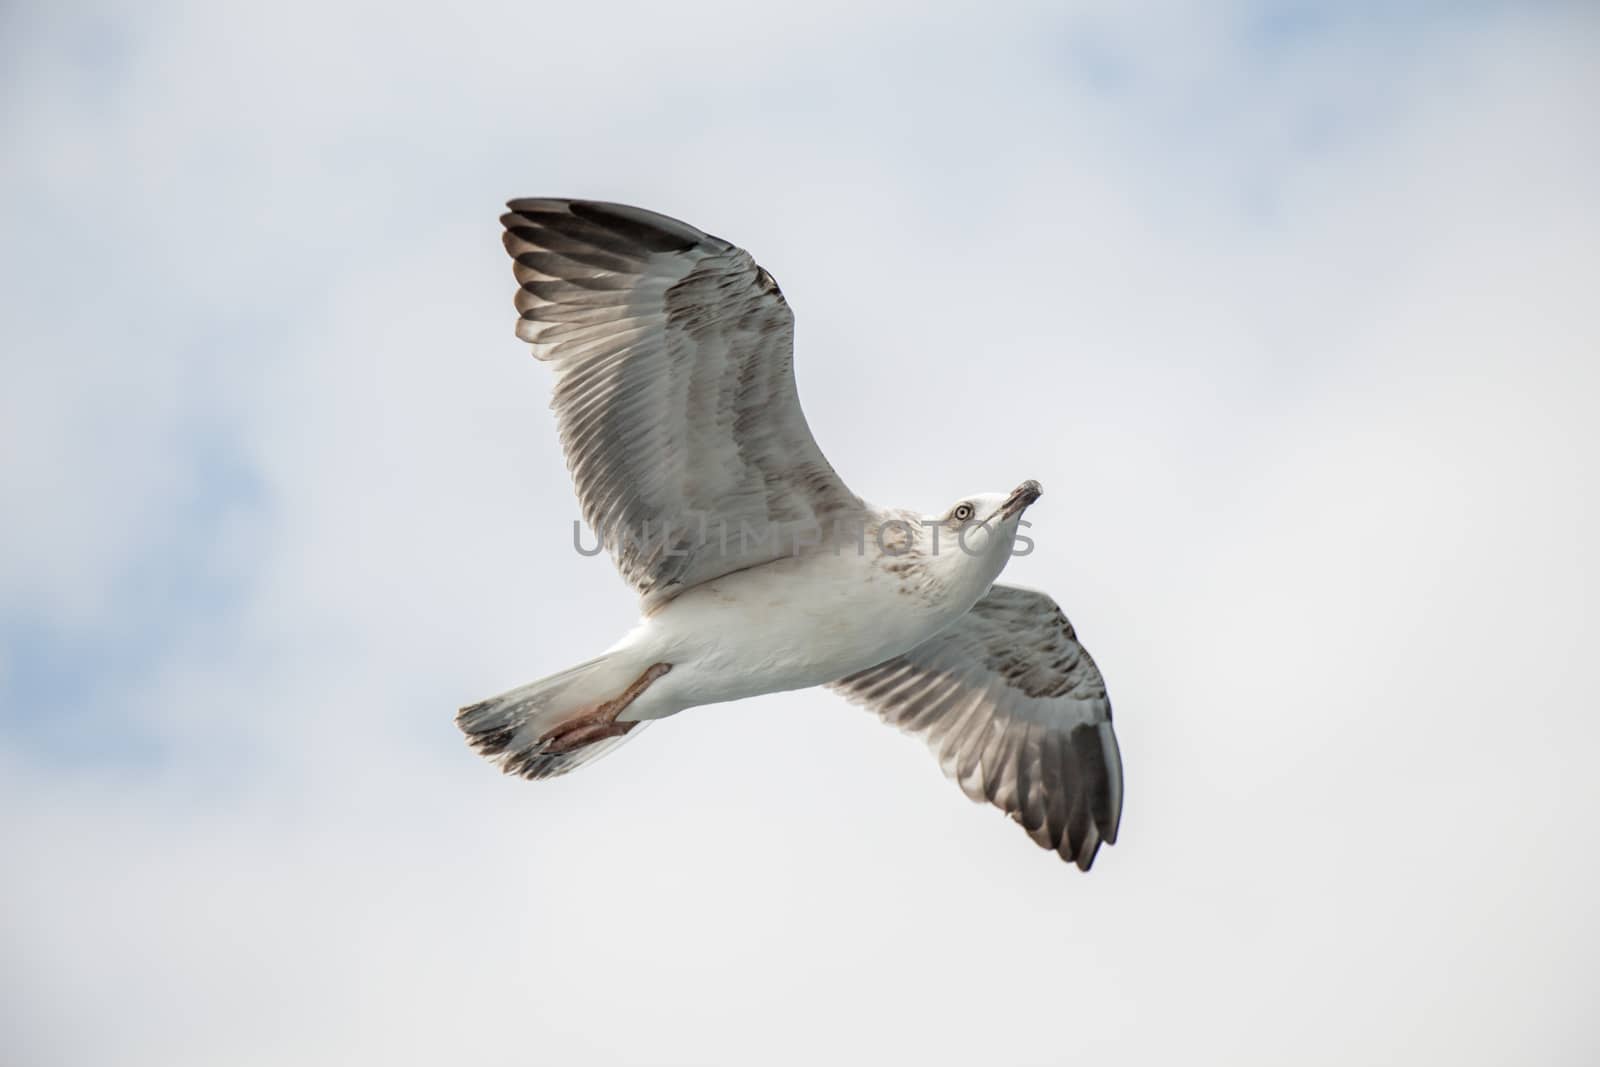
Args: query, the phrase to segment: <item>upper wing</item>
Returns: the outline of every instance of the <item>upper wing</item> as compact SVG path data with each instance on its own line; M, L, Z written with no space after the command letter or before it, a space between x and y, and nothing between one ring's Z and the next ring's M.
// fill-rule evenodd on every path
M1122 805L1121 762L1102 676L1056 603L1045 594L996 584L961 620L912 651L831 684L850 699L876 711L888 722L923 738L939 758L942 769L975 801L989 801L1018 820L1036 842L1087 872L1101 843L1115 843Z
M841 481L820 451L801 412L792 367L793 317L773 278L741 249L669 217L622 205L562 199L514 199L503 217L505 247L515 260L519 337L532 344L535 356L556 365L553 409L585 519L650 607L695 584L792 553L801 528L808 541L826 537L836 519L858 514L864 505Z

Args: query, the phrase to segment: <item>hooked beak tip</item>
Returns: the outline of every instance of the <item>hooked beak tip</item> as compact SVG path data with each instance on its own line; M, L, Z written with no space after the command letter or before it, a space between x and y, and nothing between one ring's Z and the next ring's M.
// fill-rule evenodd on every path
M1003 517L1008 518L1012 517L1036 501L1042 494L1042 486L1035 480L1030 479L1018 486L1003 505Z

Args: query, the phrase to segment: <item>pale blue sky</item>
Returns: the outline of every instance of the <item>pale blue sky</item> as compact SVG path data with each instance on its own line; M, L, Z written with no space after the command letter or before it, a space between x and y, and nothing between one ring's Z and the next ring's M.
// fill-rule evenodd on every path
M205 6L11 5L0 18L3 387L0 405L0 841L17 864L0 911L0 1060L34 1063L465 1062L814 1062L842 1047L887 1062L1586 1062L1600 1047L1587 1007L1595 893L1592 683L1597 365L1597 18L1570 5L1129 5L651 6L591 12L539 4ZM961 798L918 748L822 692L689 712L569 780L502 781L455 736L454 707L591 656L630 623L635 605L607 562L570 552L573 502L546 406L548 375L519 344L495 215L507 197L546 194L625 200L675 214L748 247L778 278L797 312L800 386L816 436L846 479L871 500L920 507L1038 477L1037 550L1007 575L1056 594L1107 673L1128 766L1124 838L1082 879ZM1005 434L924 433L1003 409Z

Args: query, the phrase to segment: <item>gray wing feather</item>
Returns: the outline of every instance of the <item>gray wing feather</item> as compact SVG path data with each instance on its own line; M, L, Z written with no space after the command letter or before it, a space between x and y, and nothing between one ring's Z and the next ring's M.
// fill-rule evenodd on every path
M797 528L825 542L836 521L859 517L865 506L844 484L818 448L801 411L792 365L793 316L775 282L745 251L667 216L622 205L562 199L512 200L502 222L518 285L518 335L557 370L552 405L585 520L644 599L647 611L687 587L791 553Z
M964 618L914 650L830 685L848 698L877 712L885 721L925 740L943 769L975 801L991 803L1008 813L1036 842L1087 872L1100 845L1115 843L1122 807L1122 767L1103 677L1059 607L1045 594L997 584Z

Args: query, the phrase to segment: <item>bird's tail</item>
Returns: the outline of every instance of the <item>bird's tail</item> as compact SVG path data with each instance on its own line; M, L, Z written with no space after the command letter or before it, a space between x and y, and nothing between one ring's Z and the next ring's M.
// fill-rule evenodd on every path
M638 664L636 657L613 651L555 675L465 707L457 713L456 722L474 749L509 773L532 779L558 776L597 759L638 734L646 723L616 721L616 715L667 669L665 665Z

